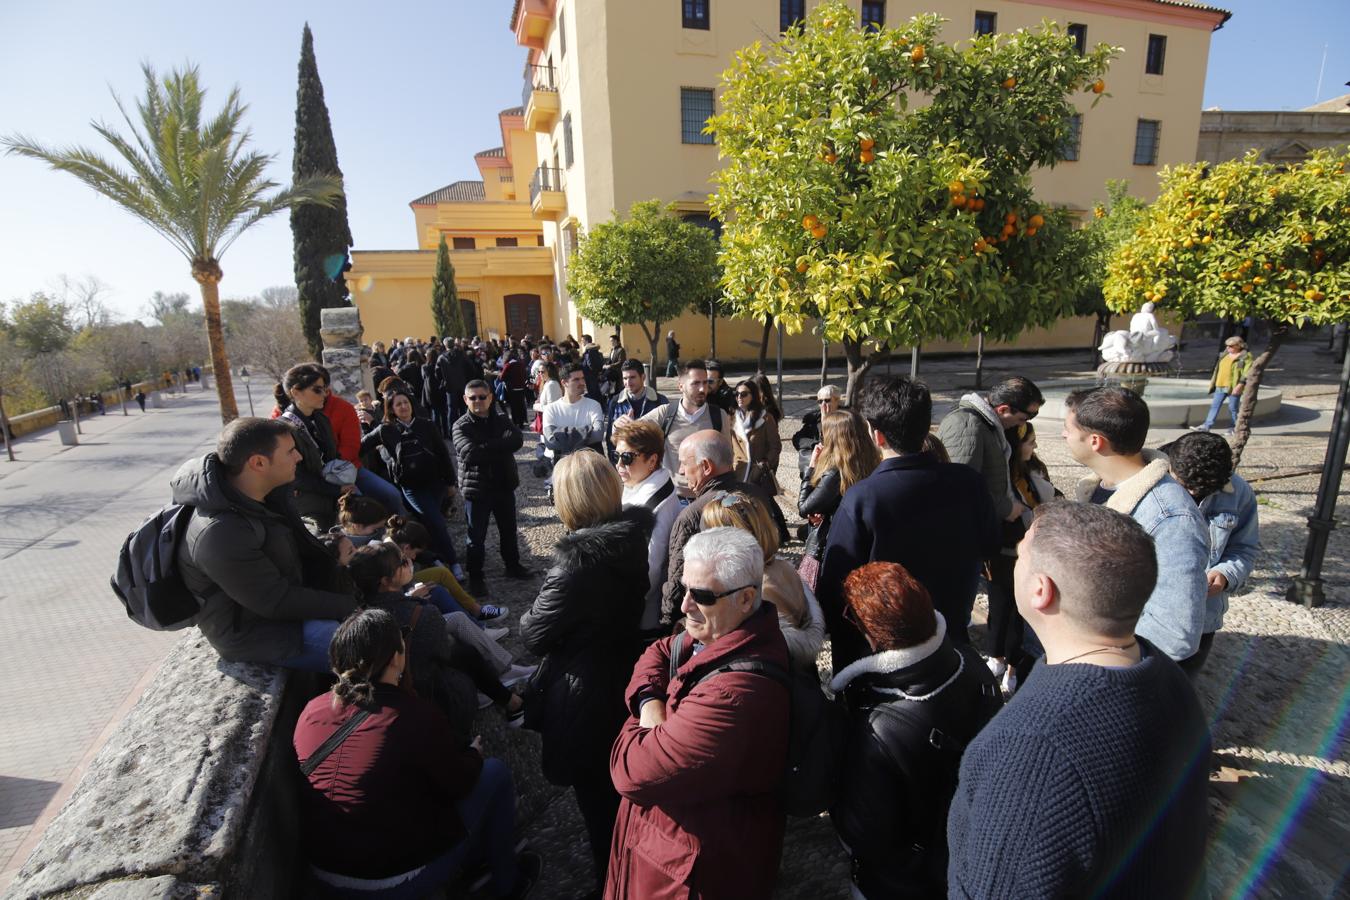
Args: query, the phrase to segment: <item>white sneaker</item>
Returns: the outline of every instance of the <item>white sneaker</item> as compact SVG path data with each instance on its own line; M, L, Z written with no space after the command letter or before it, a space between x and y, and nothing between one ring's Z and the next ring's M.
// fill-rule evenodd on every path
M1202 424L1202 425L1191 426L1189 430L1193 431L1202 432L1206 432L1210 430L1209 426L1206 426Z
M484 633L490 640L499 641L504 637L509 634L509 629L505 627L488 627L484 629Z
M1008 670L1008 666L1006 662L997 658L991 657L986 660L986 665L996 679L1002 678Z
M462 583L466 581L466 576L461 564L457 563L450 569L452 574L456 580Z
M537 670L538 666L526 666L514 664L501 676L502 685L511 688L527 680L534 675Z

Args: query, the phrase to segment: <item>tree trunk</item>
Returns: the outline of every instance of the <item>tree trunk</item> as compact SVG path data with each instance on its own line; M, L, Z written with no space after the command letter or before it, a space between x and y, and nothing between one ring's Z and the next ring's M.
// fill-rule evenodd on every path
M716 339L717 335L716 328L716 300L714 297L709 304L710 338L710 345L709 356L716 359L717 353L717 346Z
M982 389L982 381L985 345L985 333L981 330L977 335L977 355L974 384L974 388L978 390Z
M829 341L822 339L821 367L820 374L820 387L826 387L828 376L828 351Z
M193 270L194 279L198 281L202 295L208 341L220 408L222 422L227 424L239 416L233 389L231 373L224 342L218 285L221 275L218 263L209 259L205 264L194 261Z
M885 349L879 348L875 349L864 358L861 340L844 339L843 347L847 365L847 376L845 392L846 402L850 408L854 405L861 381L873 366Z
M1266 369L1288 333L1288 324L1272 322L1270 328L1270 338L1263 352L1255 357L1248 372L1239 407L1238 419L1234 427L1235 433L1232 445L1234 470L1239 465L1244 448L1250 436L1250 423L1256 403L1261 380Z
M763 374L765 370L767 351L769 339L775 320L773 316L768 316L765 320L758 354L757 367L757 372Z
M653 389L659 392L658 381L657 345L661 332L661 323L658 319L654 324L652 331L647 330L645 323L638 323L649 343L650 357L650 383Z
M1101 364L1100 346L1109 328L1111 315L1109 311L1105 312L1099 311L1096 315L1093 334L1091 352L1091 365L1094 370Z

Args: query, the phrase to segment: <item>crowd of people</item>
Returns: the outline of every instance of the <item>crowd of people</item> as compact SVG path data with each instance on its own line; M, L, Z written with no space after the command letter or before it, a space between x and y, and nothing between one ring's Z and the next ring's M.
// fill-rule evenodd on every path
M1189 894L1204 884L1209 731L1190 679L1203 667L1229 599L1249 578L1259 540L1256 501L1222 436L1199 430L1150 451L1148 404L1124 387L1095 387L1068 396L1062 438L1086 477L1056 488L1036 454L1041 391L1023 376L965 396L934 430L932 394L920 380L873 374L846 408L836 387L823 387L792 438L799 487L787 498L781 463L784 410L762 374L729 384L715 360L685 360L671 398L656 392L615 336L605 354L592 341L526 339L397 341L372 347L375 389L351 403L333 394L323 366L297 364L277 386L273 418L230 422L213 452L185 464L173 480L174 501L194 507L178 563L201 608L196 623L221 656L327 674L333 686L303 709L293 741L303 779L301 831L316 885L334 896L417 897L459 880L503 897L524 897L541 877L543 859L514 840L514 776L503 760L485 756L473 722L486 711L540 735L542 777L573 791L594 865L594 896L760 898L774 891L788 814L828 814L850 859L855 898ZM564 533L542 573L524 564L515 514L526 429ZM489 525L495 520L503 572L534 597L518 617L493 599L485 574ZM975 647L969 627L978 593L989 596L985 644ZM516 661L499 643L514 622L529 660ZM462 560L450 524L461 507L467 535ZM794 534L781 507L794 503L803 523ZM800 540L799 563L782 553Z

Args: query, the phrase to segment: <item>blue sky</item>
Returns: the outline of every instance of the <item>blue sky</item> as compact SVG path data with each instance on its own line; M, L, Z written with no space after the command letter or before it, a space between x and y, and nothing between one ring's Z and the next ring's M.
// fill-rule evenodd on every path
M457 179L477 177L471 154L499 143L495 112L519 103L523 54L507 28L511 0L451 0L374 4L340 0L238 0L225 4L187 4L146 0L118 3L72 0L62 3L12 1L0 4L0 33L8 38L0 63L0 133L22 132L49 144L96 143L88 122L117 116L108 88L130 101L140 93L142 59L163 70L190 60L200 67L211 107L235 84L251 107L247 118L257 147L278 156L271 175L280 182L289 178L298 53L303 23L310 22L348 193L351 225L358 249L412 248L415 239L408 200ZM70 177L28 160L0 156L0 301L49 288L56 275L96 275L112 288L109 304L123 317L139 316L154 290L197 292L185 262L164 240ZM1213 38L1204 105L1234 109L1297 109L1314 103L1324 45L1328 47L1322 99L1350 91L1350 3L1345 0L1237 0L1226 5L1235 15ZM223 258L222 296L243 296L292 280L290 228L285 214L252 229Z

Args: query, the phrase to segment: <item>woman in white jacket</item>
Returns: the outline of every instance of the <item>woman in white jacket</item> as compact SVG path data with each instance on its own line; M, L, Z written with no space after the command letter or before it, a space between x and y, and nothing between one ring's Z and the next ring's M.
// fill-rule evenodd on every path
M662 588L666 579L669 554L669 539L673 525L682 508L670 472L662 466L665 450L665 439L660 427L653 422L638 420L614 426L612 438L616 454L617 471L624 484L622 502L624 507L643 506L655 515L655 526L649 541L649 587L639 628L646 639L653 640L663 636L659 624Z

